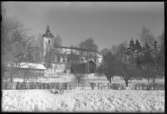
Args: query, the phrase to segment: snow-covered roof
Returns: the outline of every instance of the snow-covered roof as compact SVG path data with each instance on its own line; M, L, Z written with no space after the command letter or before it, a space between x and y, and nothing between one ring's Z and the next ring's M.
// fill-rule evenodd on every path
M61 78L62 77L58 78L45 78L47 79L42 78L38 80L38 82L51 83L52 81L52 83L56 82L59 83L63 83L72 81L72 79L70 78L63 78L65 77Z
M104 76L97 76L93 73L91 74L90 74L84 77L84 80L88 80L90 82L97 82L99 83L106 82L104 83L108 82L107 78Z
M104 76L98 76L94 73L92 73L86 76L86 77L90 79L106 79L106 77Z
M109 83L109 81L107 80L88 80L91 84L91 82L96 83Z
M115 76L114 75L113 80L124 80L119 76Z
M38 69L45 70L46 68L43 64L35 63L22 62L22 63L15 65L12 66L19 68L23 68L28 69L29 68L34 69ZM11 67L11 64L6 65L9 67Z
M46 68L43 64L35 63L20 63L20 67L23 68L28 68L37 69L41 69L45 70Z
M48 78L45 77L41 77L36 79L35 78L27 79L26 82L35 82L48 83L65 83L73 81L72 80L72 78L70 77L57 77L59 78L51 77L46 77ZM14 78L14 82L22 82L25 80L22 78Z
M97 57L99 58L103 58L103 56L102 55L97 53Z

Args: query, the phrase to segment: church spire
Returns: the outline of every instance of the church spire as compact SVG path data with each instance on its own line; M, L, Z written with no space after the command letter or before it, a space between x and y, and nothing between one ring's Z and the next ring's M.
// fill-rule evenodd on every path
M47 37L52 38L55 36L50 32L50 27L51 26L47 25L45 34L43 34L43 37Z
M50 33L50 29L49 25L47 25L46 30L46 34L49 33Z

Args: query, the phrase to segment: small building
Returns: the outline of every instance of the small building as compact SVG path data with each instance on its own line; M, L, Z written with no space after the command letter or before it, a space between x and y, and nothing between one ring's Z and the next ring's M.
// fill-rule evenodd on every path
M42 64L36 63L22 62L23 63L13 64L8 64L7 67L8 71L10 67L11 68L12 68L14 72L12 73L14 74L12 74L14 78L33 78L40 77L44 76L44 72L46 69L44 65Z
M87 87L91 87L89 86L94 85L94 87L99 88L107 88L109 83L109 82L105 76L98 76L94 73L90 73L92 74L87 74L83 76L81 83L82 86Z
M93 73L84 78L88 80L88 82L93 83L109 83L109 82L105 76L97 76Z

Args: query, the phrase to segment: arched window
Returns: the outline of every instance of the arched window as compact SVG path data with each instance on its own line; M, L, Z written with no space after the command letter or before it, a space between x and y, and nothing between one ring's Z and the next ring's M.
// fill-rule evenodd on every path
M48 44L50 44L50 40L48 40Z

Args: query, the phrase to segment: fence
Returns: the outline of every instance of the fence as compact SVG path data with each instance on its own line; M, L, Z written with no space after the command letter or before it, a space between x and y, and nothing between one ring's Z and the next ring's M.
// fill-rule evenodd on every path
M23 77L24 76L18 76L21 77L22 77L22 79L20 78L20 82L19 80L15 81L17 79L15 78L13 79L14 81L12 84L10 81L10 77L6 78L6 79L4 78L2 82L2 89L50 89L55 88L60 89L58 88L69 89L75 88L78 86L83 87L89 87L93 89L105 89L105 88L117 90L122 90L127 89L124 83L114 83L112 80L113 84L109 85L107 80L102 79L97 82L97 80L91 79L92 81L89 80L85 78L86 79L82 79L81 77L81 80L78 85L78 83L75 78L74 74L66 73L57 73L47 72L49 76L37 76L26 78L26 81ZM135 82L135 83L130 82L129 84L129 88L132 90L164 90L165 88L164 83L158 82L160 83L151 83L151 84ZM83 75L84 78L87 75ZM34 73L35 74L38 72Z

